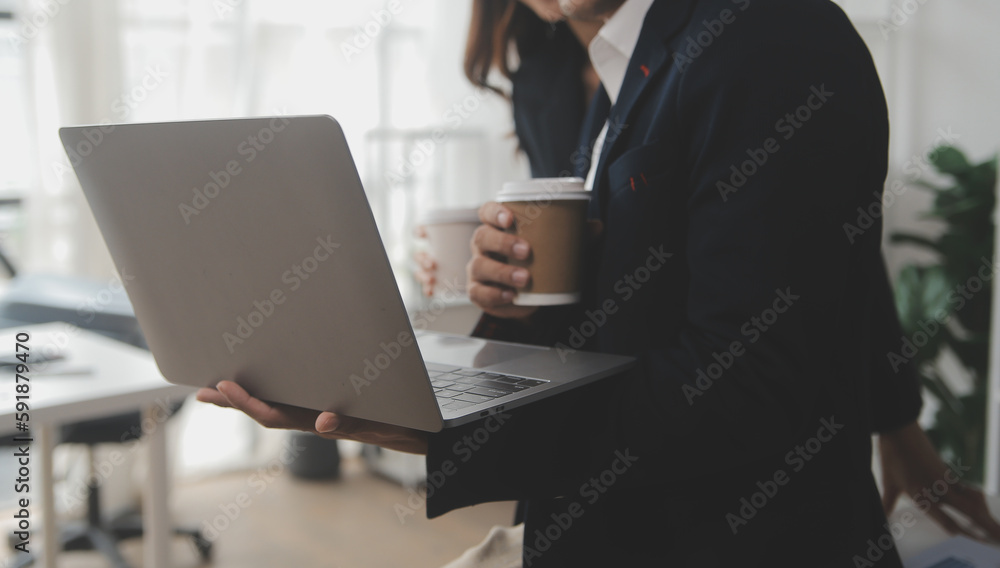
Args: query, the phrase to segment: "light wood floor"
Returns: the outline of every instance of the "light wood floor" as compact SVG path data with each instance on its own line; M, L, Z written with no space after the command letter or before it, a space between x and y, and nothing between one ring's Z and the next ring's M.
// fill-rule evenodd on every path
M423 508L400 523L395 508L396 503L404 505L411 494L397 484L367 472L361 462L355 459L345 460L341 480L316 482L300 480L286 472L277 476L258 493L262 486L249 483L252 472L229 474L203 481L175 486L172 497L175 517L179 523L202 526L202 522L223 514L219 506L239 507L239 515L215 540L214 560L210 565L217 568L295 567L366 568L431 568L443 565L483 538L492 526L509 524L513 516L513 503L493 503L465 509L428 521ZM98 555L88 552L72 552L61 555L59 566L66 568L94 568L108 566ZM178 568L201 566L193 546L178 537L173 546L173 565ZM121 549L133 566L141 567L142 545L138 540L122 542ZM236 498L244 492L251 501L240 508ZM0 568L11 553L4 546L0 556Z

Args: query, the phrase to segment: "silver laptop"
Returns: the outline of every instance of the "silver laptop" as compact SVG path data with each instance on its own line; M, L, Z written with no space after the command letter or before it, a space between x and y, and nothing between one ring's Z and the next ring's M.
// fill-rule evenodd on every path
M434 432L510 409L622 372L635 362L627 357L551 349L413 330L340 124L328 116L279 116L264 118L70 127L60 129L61 139L118 270L132 277L125 288L159 369L169 382L194 386L212 386L222 379L235 380L260 399Z

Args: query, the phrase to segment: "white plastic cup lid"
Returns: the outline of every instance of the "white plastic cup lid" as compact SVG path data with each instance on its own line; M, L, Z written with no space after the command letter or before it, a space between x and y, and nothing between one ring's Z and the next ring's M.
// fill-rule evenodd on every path
M435 224L458 223L480 223L479 214L478 215L479 208L439 208L429 210L420 218L419 223L424 225Z
M584 190L584 179L577 177L562 177L560 178L537 178L528 180L505 183L496 199L497 202L548 200L590 200L591 192Z

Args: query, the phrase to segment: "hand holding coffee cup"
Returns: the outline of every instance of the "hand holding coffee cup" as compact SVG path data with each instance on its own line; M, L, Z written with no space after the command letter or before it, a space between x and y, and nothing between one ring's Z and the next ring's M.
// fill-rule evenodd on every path
M515 258L508 260L512 265L527 268L531 274L530 282L520 289L513 301L514 305L531 306L573 304L580 301L584 241L586 237L587 211L591 194L584 190L584 180L577 178L539 178L520 182L507 182L496 199L514 215L514 222L508 231L531 243L532 254L526 259Z
M482 224L474 233L471 245L472 257L467 267L468 294L471 301L486 313L500 318L527 319L538 308L512 305L518 289L528 284L531 276L527 269L507 264L504 259L527 259L531 252L530 246L525 240L506 232L515 220L512 212L499 203L489 202L480 207L479 214Z
M504 203L490 202L480 207L479 216L483 224L475 232L472 245L473 257L468 266L468 290L471 301L489 314L499 317L521 319L527 318L541 305L550 305L579 299L579 268L584 232L593 233L597 226L585 228L586 204L590 194L582 191L582 180L557 178L534 180L513 185L498 198ZM541 258L550 263L552 270L542 270L543 287L536 286L532 272L540 264L532 239L541 247ZM572 285L560 288L550 286L550 274L563 271L570 272L564 280L572 281ZM551 241L542 242L546 235L555 233L561 236ZM544 302L523 306L524 299ZM525 297L515 300L522 293L537 295ZM538 226L548 228L536 235ZM535 192L522 191L527 187ZM541 296L551 293L557 296Z

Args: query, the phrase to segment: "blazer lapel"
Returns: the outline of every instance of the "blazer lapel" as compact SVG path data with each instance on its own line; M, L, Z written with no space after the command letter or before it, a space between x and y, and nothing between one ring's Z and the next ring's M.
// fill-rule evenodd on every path
M575 167L574 175L583 178L587 176L590 168L593 150L596 139L608 118L611 105L609 97L603 85L600 84L590 103L581 129L578 147L583 159L572 159Z
M636 47L630 60L617 101L611 109L608 119L608 132L603 146L595 175L595 196L603 203L607 189L604 179L608 156L615 150L622 138L621 134L629 127L630 115L654 77L665 68L670 55L667 43L686 25L695 4L695 0L655 0L646 15Z

